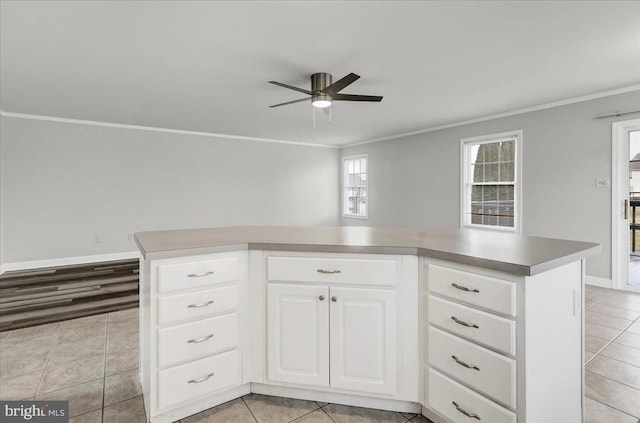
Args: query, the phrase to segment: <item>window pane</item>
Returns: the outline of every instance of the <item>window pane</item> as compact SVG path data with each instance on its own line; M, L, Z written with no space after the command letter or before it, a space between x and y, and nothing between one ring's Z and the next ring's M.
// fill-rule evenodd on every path
M348 160L347 163L347 172L348 174L352 174L354 171L354 164L352 160Z
M471 187L471 197L472 205L474 201L475 202L482 201L482 188L484 187L475 185Z
M500 217L498 220L498 222L499 226L508 227L514 227L514 218L510 217Z
M513 200L514 198L514 186L512 185L500 185L498 189L499 190L498 197L499 200Z
M488 144L484 144L485 150L485 162L499 162L500 143L490 143Z
M367 170L367 163L366 159L361 159L360 162L360 166L361 172L366 172Z
M508 162L504 163L500 163L500 181L511 182L509 181L514 181L514 163L512 162Z
M494 185L486 185L484 186L483 187L483 198L484 202L491 201L497 201L498 189L498 187Z
M500 160L503 161L515 161L515 142L513 141L506 141L501 143Z
M484 165L485 169L485 174L484 181L487 182L494 182L499 181L499 175L498 173L500 169L500 165L496 163L492 164L486 164Z
M484 165L480 164L476 164L478 165L473 166L472 172L473 170L472 176L473 174L472 182L484 182Z
M487 213L485 210L485 214L483 219L483 223L484 225L497 226L497 217L495 216L491 216L487 215Z

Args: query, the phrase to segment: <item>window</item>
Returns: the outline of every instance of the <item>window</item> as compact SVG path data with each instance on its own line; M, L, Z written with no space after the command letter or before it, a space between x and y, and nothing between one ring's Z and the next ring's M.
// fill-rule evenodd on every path
M368 214L367 207L367 192L368 188L367 175L367 155L353 156L343 158L343 212L344 216L352 217L367 218Z
M463 206L461 220L461 226L496 229L520 232L520 157L522 130L507 133L497 134L480 137L467 138L462 140L462 182Z

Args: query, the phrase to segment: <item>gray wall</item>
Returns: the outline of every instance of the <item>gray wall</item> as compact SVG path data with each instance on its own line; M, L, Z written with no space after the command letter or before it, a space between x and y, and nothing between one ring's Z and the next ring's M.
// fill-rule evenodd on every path
M339 225L339 150L335 149L215 138L2 117L0 121L0 169L1 263L5 263L135 251L137 246L126 237L130 231L251 224ZM102 234L103 242L95 243L95 234Z
M460 212L460 138L523 129L523 204L522 213L523 235L591 241L602 244L602 253L587 260L587 275L611 279L611 189L595 188L595 177L611 177L611 122L625 118L594 120L597 115L628 110L637 110L640 103L640 91L629 93L437 131L402 138L343 149L343 156L367 152L369 159L369 185L370 203L368 220L342 218L342 225L392 226L401 227L458 227Z

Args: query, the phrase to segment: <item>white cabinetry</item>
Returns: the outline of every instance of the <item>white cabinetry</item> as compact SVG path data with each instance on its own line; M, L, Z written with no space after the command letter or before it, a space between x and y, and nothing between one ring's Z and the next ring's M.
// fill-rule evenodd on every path
M498 423L581 423L583 414L581 399L583 386L582 355L582 287L583 269L579 261L533 276L516 276L489 270L426 259L424 270L426 284L421 289L422 333L424 358L424 414L435 422L460 423L483 421Z
M360 393L379 394L393 397L398 394L398 369L404 369L398 360L402 355L402 345L398 341L397 283L400 277L400 261L397 257L365 258L345 258L349 255L328 257L287 257L271 256L267 258L268 277L267 298L267 361L266 378L271 383L284 383L315 388L324 387L341 392L348 391Z
M320 386L329 386L329 308L328 287L271 284L268 288L267 344L268 376L271 381Z
M228 392L238 388L242 383L242 365L243 361L242 336L246 329L248 315L242 293L247 294L248 288L247 272L248 266L247 252L235 252L141 262L141 307L141 378L147 416L153 422L172 422L227 400Z

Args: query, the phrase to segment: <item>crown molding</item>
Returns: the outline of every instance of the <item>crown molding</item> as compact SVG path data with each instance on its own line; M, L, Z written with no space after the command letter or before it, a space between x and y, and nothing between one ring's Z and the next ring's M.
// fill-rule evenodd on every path
M640 84L601 92L572 98L544 104L502 113L452 123L404 133L353 143L341 146L341 148L347 148L401 138L445 129L502 118L532 112L553 108L557 107L601 98L640 90Z
M339 149L339 146L314 143L266 138L215 133L165 128L146 126L95 121L66 118L11 112L0 110L0 116L14 118L74 124L114 128L157 132L218 138L271 143L284 144L309 147Z

